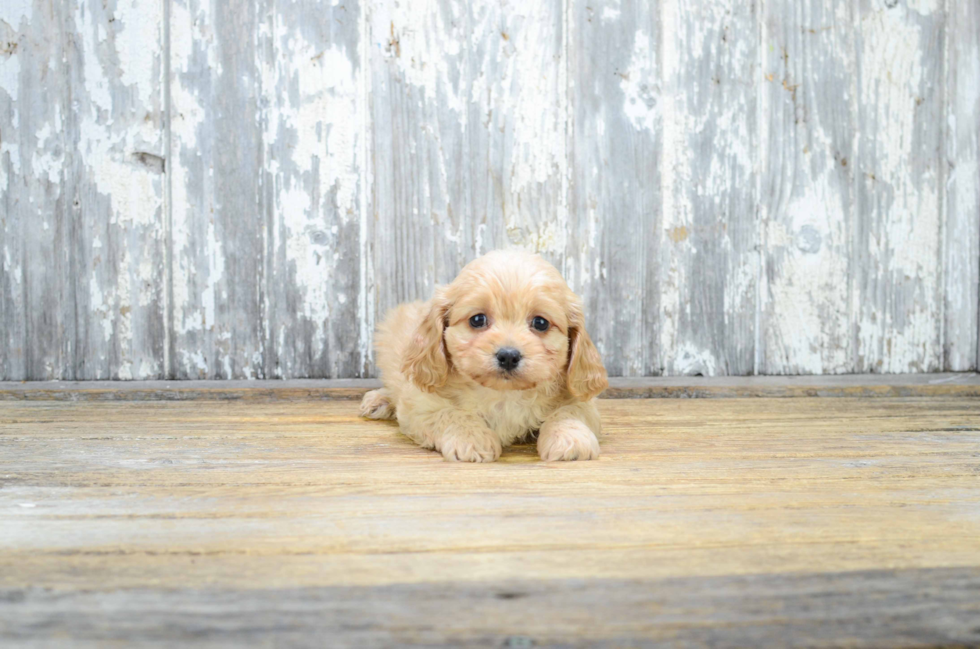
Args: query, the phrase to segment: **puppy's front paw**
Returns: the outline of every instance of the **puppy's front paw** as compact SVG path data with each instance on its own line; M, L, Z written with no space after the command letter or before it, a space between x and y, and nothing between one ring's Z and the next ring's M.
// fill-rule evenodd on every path
M590 428L584 423L575 419L565 419L546 423L540 430L537 443L537 448L541 459L547 462L556 461L589 460L598 459L600 450L598 440Z
M363 417L379 420L395 419L395 408L391 401L391 395L385 388L376 390L369 391L365 394L360 405L359 414Z
M468 462L494 462L501 456L502 446L498 437L488 432L447 432L436 439L436 449L440 451L446 460Z

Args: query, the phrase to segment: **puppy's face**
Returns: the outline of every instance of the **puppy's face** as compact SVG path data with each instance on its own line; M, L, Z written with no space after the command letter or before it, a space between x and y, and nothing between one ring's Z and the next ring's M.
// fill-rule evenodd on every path
M523 263L512 267L501 267L490 264L479 264L461 275L446 292L452 303L447 315L444 337L446 349L457 372L461 375L485 387L497 390L524 390L557 380L565 367L569 345L568 319L565 310L568 288L554 269L550 272L536 264Z
M405 359L403 370L422 390L431 391L443 385L451 374L494 390L527 390L563 380L574 398L587 400L606 388L606 375L598 353L585 331L581 303L555 268L536 255L518 251L497 251L469 263L452 284L440 290L430 304L430 313L420 325Z

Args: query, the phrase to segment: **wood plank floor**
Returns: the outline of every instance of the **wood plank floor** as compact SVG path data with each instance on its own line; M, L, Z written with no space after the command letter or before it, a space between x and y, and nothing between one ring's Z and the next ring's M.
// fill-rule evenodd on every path
M352 401L289 402L229 401L123 402L8 401L0 403L0 646L104 646L113 644L223 646L659 646L980 646L980 398L960 397L603 400L603 456L594 463L542 464L531 446L511 448L493 465L452 464L407 442L393 424L359 420Z

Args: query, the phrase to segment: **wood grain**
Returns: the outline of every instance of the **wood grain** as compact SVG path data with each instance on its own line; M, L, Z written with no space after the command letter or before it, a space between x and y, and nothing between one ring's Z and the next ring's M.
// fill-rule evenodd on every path
M172 332L174 351L168 378L264 378L267 332L266 238L269 234L262 199L263 165L262 92L257 41L261 18L257 1L172 0L171 7L171 163L173 274Z
M857 148L857 217L851 234L853 245L852 297L857 318L854 324L855 370L859 372L935 371L942 368L942 286L936 269L942 267L942 166L940 156L942 137L944 9L938 4L907 1L860 0L855 17L855 35L858 54L858 116L860 132Z
M757 91L759 46L757 2L703 0L691 3L666 0L661 4L665 89L662 173L663 229L660 251L662 324L660 328L660 347L664 355L663 372L673 375L756 374L757 295L759 268L759 231L755 172L758 164Z
M37 589L11 589L2 593L10 622L1 637L16 646L40 643L70 628L73 646L101 646L108 642L132 643L134 636L147 643L189 642L197 646L237 646L241 643L320 647L320 638L329 637L333 647L415 646L438 647L606 647L671 645L725 647L820 647L829 646L872 647L976 646L976 568L895 571L867 571L833 574L684 578L664 580L508 581L472 584L417 584L350 588L330 587L235 591L215 588L175 591L136 590L90 593L54 593Z
M76 2L11 6L1 25L5 65L0 128L1 166L3 272L0 276L0 321L3 331L0 374L35 379L115 379L163 377L163 235L164 193L162 61L164 54L162 4L132 0L97 6Z
M976 370L980 288L980 13L972 0L775 0L771 2L465 2L454 0L277 3L270 0L110 0L100 3L11 0L0 5L0 380L351 378L376 376L371 341L374 326L396 302L427 297L466 262L493 247L520 246L544 253L585 298L590 328L613 376L889 373Z
M764 261L761 311L763 374L829 374L849 372L854 366L849 278L852 267L850 237L855 216L854 187L854 149L857 130L856 85L856 56L853 31L853 3L842 0L810 0L793 3L765 3L763 22L763 148L762 208Z
M648 376L662 373L660 286L662 215L660 157L663 147L663 66L659 53L662 47L658 2L607 2L573 3L568 19L571 160L570 209L565 275L588 305L588 328L606 362L607 371L614 376Z
M266 335L263 372L266 377L347 377L360 375L364 364L359 309L363 177L366 167L363 125L359 115L367 110L361 86L365 73L361 57L361 10L358 2L335 3L327 7L315 0L288 3L261 2L258 41L261 81L263 137L262 203L266 218L264 263L265 299L263 318Z
M76 35L68 39L69 105L65 107L73 183L67 218L73 234L65 252L70 261L74 295L75 342L70 376L79 379L109 379L162 378L167 375L164 364L165 318L165 250L164 205L165 177L163 110L164 39L162 2L128 0L111 4L72 2L65 34Z
M980 397L980 374L941 374L810 376L788 377L671 377L611 378L609 388L599 396L606 399L706 398L875 397ZM382 386L378 379L299 380L266 380L247 381L225 380L140 381L122 382L98 381L67 382L0 382L0 401L183 401L206 400L261 401L359 400L368 391Z
M974 642L980 529L975 449L980 441L980 403L975 398L602 401L603 457L591 463L541 464L531 446L510 448L495 465L455 465L413 445L391 423L363 421L350 402L0 403L0 636L6 644L43 643L71 630L75 642L174 642L191 634L215 645L290 637L300 643L329 630L344 644L499 643L511 635L536 637L545 647L571 642L646 643L678 636L697 644L805 646L918 646Z
M39 379L72 379L75 334L73 270L74 250L74 220L70 218L72 145L65 127L69 97L69 73L65 39L50 36L62 33L69 19L64 5L40 6L36 9L19 3L0 15L2 34L0 108L0 266L0 368L4 378Z
M980 5L969 0L950 0L947 4L947 24L945 60L946 124L945 143L945 258L944 262L945 298L944 363L946 371L977 368L979 320L978 315L980 292L980 275L980 215L980 165Z

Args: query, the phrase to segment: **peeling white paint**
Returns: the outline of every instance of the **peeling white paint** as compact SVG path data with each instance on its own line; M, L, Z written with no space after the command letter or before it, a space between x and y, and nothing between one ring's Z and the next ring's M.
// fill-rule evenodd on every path
M601 20L604 22L616 22L621 16L621 11L618 2L616 6L608 5L603 7L601 15Z
M717 361L709 350L704 349L690 342L683 342L672 353L675 357L672 364L674 374L682 376L696 375L713 376L719 374L720 369Z
M449 16L436 0L421 0L413 3L381 2L373 3L370 14L371 24L371 33L376 39L375 45L383 48L389 60L398 67L406 81L416 87L428 101L438 101L446 109L455 115L464 130L467 125L466 99L457 92L453 79L454 75L449 66L455 55L459 54L464 38L442 38L437 40L427 36L431 34L446 34L451 32L447 19L459 30L462 26L459 3L448 3L448 9L452 12Z
M950 3L946 20L945 49L946 93L945 170L947 174L944 202L945 251L943 269L945 295L944 350L948 371L968 371L978 366L978 342L974 334L980 327L978 320L980 293L970 279L980 277L980 184L980 143L976 126L980 121L980 4L968 3Z
M906 6L911 10L916 12L921 15L930 15L940 10L939 0L907 0Z
M98 191L111 199L113 207L113 221L122 227L157 225L162 203L162 187L147 169L134 163L133 155L138 152L160 153L160 131L154 119L144 119L144 114L137 115L124 126L115 122L113 93L131 92L147 115L154 102L154 95L160 92L160 78L153 74L155 64L159 70L160 49L147 45L161 42L162 8L157 4L132 1L117 4L114 25L117 35L114 41L123 73L117 78L105 66L107 62L102 52L107 45L104 25L93 23L97 15L83 4L78 6L75 19L80 28L82 51L86 61L84 86L88 99L88 108L79 115L80 144L79 149L87 168L89 177L96 184Z
M12 104L16 105L18 98L21 70L20 55L17 51L0 51L0 98L6 95ZM0 17L0 41L17 42L19 35L16 29L12 29L9 24L4 24Z
M655 44L652 35L639 29L635 36L630 64L628 70L618 73L621 78L620 84L624 97L623 111L635 129L654 133L659 131L661 123L660 109L661 93L657 76L660 70L657 59Z
M182 336L195 332L204 332L215 324L214 289L217 273L223 273L224 256L216 244L212 219L209 229L208 249L211 255L210 261L220 266L216 269L197 267L191 229L198 207L190 194L191 170L181 159L201 156L197 134L206 121L204 102L209 98L197 96L193 89L181 81L182 77L192 75L193 58L199 49L204 51L209 68L217 70L218 64L213 51L213 33L207 20L212 12L209 1L197 3L198 11L193 16L186 3L176 1L171 4L171 101L173 116L171 124L172 158L168 163L172 191L173 299L173 322L175 335ZM182 368L189 376L204 377L209 376L209 366L201 352L177 349L182 361ZM199 272L206 276L208 283L200 295L191 296L190 289ZM213 209L213 201L202 208L209 211Z
M785 257L768 285L767 300L763 307L771 319L764 333L765 346L768 351L768 367L792 366L797 373L844 373L850 369L849 312L835 305L845 305L849 266L846 256L840 254L840 245L845 242L847 234L842 228L840 197L831 181L832 167L817 178L786 206L781 221L769 221L766 240L769 250L785 250Z
M42 127L36 134L37 147L33 153L31 160L33 176L38 179L44 179L53 184L59 183L64 162L64 149L60 146L62 134L54 132L50 123L45 122ZM60 130L61 125L57 124Z
M859 122L854 99L856 79L853 35L844 30L825 30L817 33L771 30L763 33L769 44L763 62L759 117L764 158L760 180L765 268L760 289L760 372L776 374L846 373L854 369L853 327L850 300L855 196L852 189L851 170L861 165L855 156L855 138L850 126ZM779 24L790 10L776 5L763 17L766 25ZM842 2L834 18L845 24L850 19ZM801 21L814 24L821 19L804 14ZM807 5L804 9L820 13L825 8Z
M661 6L663 99L661 105L663 130L660 163L662 214L662 226L658 244L658 250L666 250L670 240L666 232L677 227L687 227L687 206L679 195L679 185L685 180L678 176L683 173L680 143L681 133L678 80L681 74L676 30L678 23L678 6L674 1L665 0ZM661 323L658 347L661 353L658 365L666 370L668 363L672 364L673 354L672 350L676 348L678 335L677 316L681 307L680 286L678 280L678 258L674 255L662 255L660 279L660 291Z
M426 290L469 257L509 243L543 253L563 267L572 285L605 299L604 289L631 301L659 292L657 362L668 373L725 373L744 345L745 323L766 313L759 367L807 372L903 371L939 368L944 344L956 370L976 367L977 222L980 193L975 128L980 82L975 6L912 0L890 7L879 1L857 7L834 1L833 30L805 34L809 56L846 33L835 55L854 58L854 87L840 89L841 102L861 108L851 128L864 153L850 152L853 187L844 189L836 138L805 92L826 82L830 67L817 64L801 80L785 75L778 50L768 54L748 32L769 28L773 42L802 26L799 7L766 2L755 17L737 2L665 0L622 41L616 65L604 70L613 91L595 107L570 101L583 78L569 53L589 30L615 29L638 16L614 0L585 10L571 4L371 0L357 13L358 50L352 62L342 26L314 38L286 18L299 9L289 3L268 5L256 23L255 58L228 72L244 83L255 82L264 214L242 214L242 227L262 228L262 292L281 290L290 300L265 300L262 315L228 303L230 275L247 262L211 216L233 190L213 167L196 165L209 151L210 120L236 119L217 110L224 26L211 24L219 7L210 1L174 0L171 4L173 155L165 164L173 192L174 318L179 370L190 377L289 375L308 371L306 358L330 348L324 367L348 367L351 355L371 363L375 310L384 292ZM158 360L147 356L148 326L160 305L163 177L132 154L162 155L162 4L127 0L107 8L82 3L74 19L84 76L71 87L80 148L65 152L61 104L21 134L18 99L25 60L60 69L52 47L31 60L20 52L0 52L0 102L13 102L0 142L0 193L23 181L18 210L46 210L32 222L37 236L52 237L58 223L48 192L60 193L69 154L80 163L79 187L88 274L80 287L94 370L100 377L147 378L162 372ZM640 153L633 136L659 143L660 206L656 241L659 284L644 288L643 268L627 280L614 275L610 232L627 216L610 212L601 192L637 191L627 180L610 175L609 160ZM26 48L37 39L30 0L9 0L0 5L0 39L14 35ZM789 170L771 205L752 223L757 176L782 164ZM578 110L611 150L589 152L583 170L571 169L570 155L579 155ZM20 250L8 225L0 254L5 282L21 287ZM770 120L776 96L794 89L795 126ZM402 142L373 141L375 116L392 115ZM414 229L394 246L379 204ZM759 152L782 129L796 134L794 151ZM635 340L607 338L596 342L611 356L638 348ZM262 321L258 343L236 338L251 317ZM926 127L934 119L945 120L946 143L922 140L940 137ZM314 324L310 350L292 346L308 323ZM610 358L627 371L641 371L647 359ZM853 250L857 225L869 228L867 250ZM66 372L54 356L36 363L54 376ZM937 113L938 92L949 93L950 105ZM940 42L947 44L947 63L935 62ZM746 249L752 236L761 236L766 249ZM765 253L768 274L759 273L754 260ZM858 285L857 271L868 270L870 287ZM391 162L377 187L371 173ZM384 149L397 147L397 157L384 159ZM949 75L938 90L936 70Z
M876 135L862 182L873 199L874 212L868 215L873 225L868 261L876 266L870 269L888 289L892 307L886 311L871 311L858 328L857 353L864 370L887 372L925 371L939 369L941 361L940 329L942 325L936 298L940 295L938 264L941 254L938 175L934 164L915 174L913 163L931 152L918 141L928 94L923 36L928 26L902 12L885 11L873 14L860 22L861 60L864 72L859 90L860 103L875 126ZM854 305L856 314L867 308L867 303ZM866 297L855 291L854 300L864 301Z
M279 270L298 299L298 312L286 314L270 313L269 320L297 318L313 325L313 338L305 343L317 351L334 346L333 321L339 317L348 298L331 279L347 271L344 265L354 260L340 255L346 248L340 228L359 221L363 205L359 161L361 143L358 136L363 123L357 109L364 106L361 83L346 49L336 42L324 48L321 41L308 42L301 31L292 30L275 10L265 22L268 55L260 60L261 86L276 90L263 116L266 155L276 192L273 205L276 226L271 233L273 250L285 250L285 267ZM290 373L304 370L296 368L286 338L279 345L280 371ZM296 146L284 146L283 137L295 138ZM262 367L262 357L253 358L254 367Z
M0 5L0 22L6 23L9 27L15 31L19 30L22 23L25 19L29 18L32 12L33 0L5 0Z

